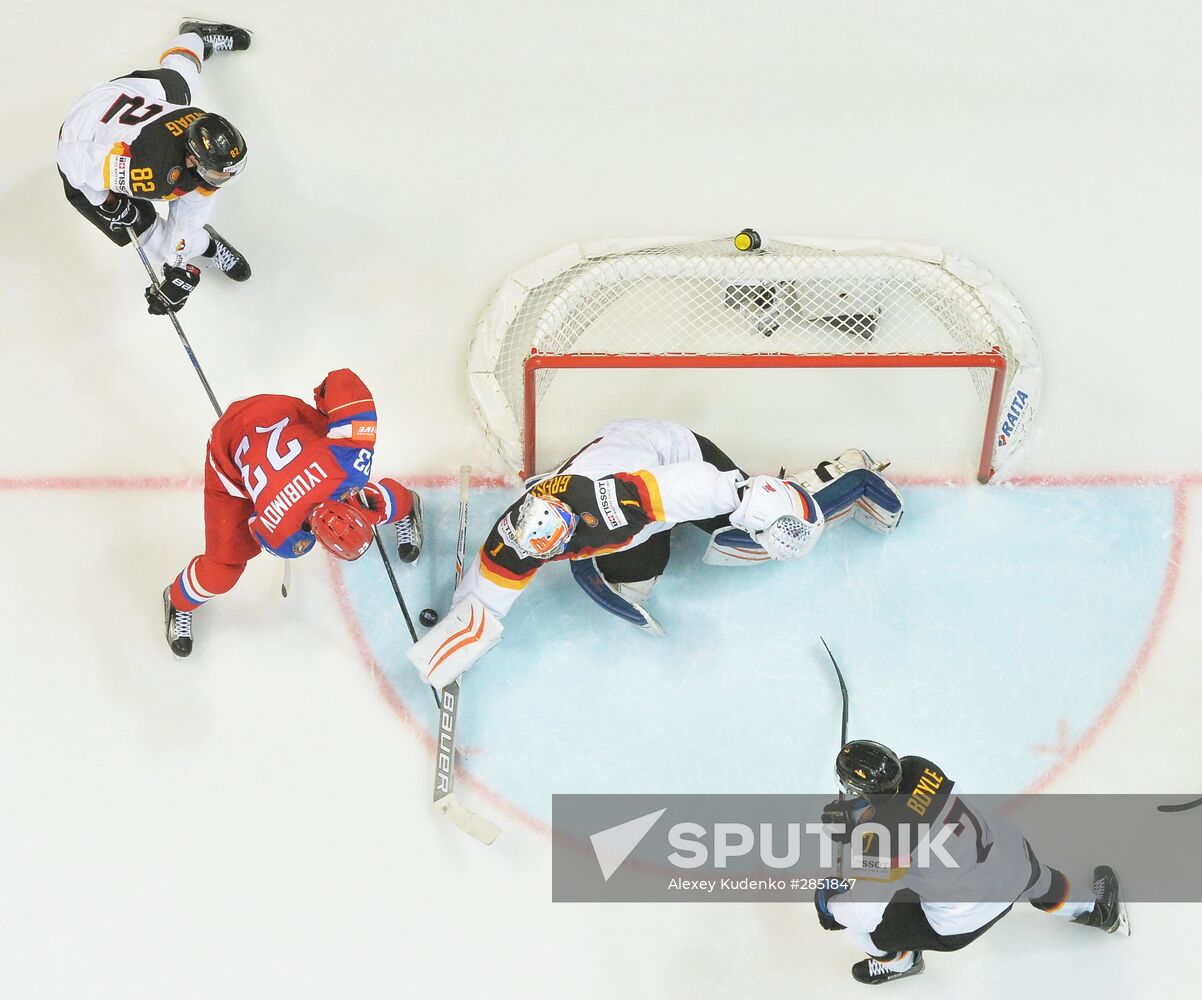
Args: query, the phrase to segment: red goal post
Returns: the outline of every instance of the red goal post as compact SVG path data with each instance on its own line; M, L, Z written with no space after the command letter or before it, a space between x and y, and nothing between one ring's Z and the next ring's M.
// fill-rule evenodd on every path
M539 403L556 371L567 369L864 369L965 369L973 379L985 415L977 478L983 483L1008 474L1037 408L1041 371L1039 350L1026 317L1014 297L985 268L936 247L902 243L804 238L765 239L757 248L741 252L730 239L659 238L606 240L567 246L509 275L482 315L471 346L469 373L473 403L487 435L508 464L525 476L535 471Z

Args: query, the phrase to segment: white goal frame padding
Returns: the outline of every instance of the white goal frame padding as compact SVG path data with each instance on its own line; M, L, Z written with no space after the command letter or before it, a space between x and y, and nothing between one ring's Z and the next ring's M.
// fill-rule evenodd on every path
M782 237L763 240L762 248L740 253L729 238L657 237L601 240L565 246L508 275L478 321L469 354L469 382L474 407L486 434L507 464L524 475L533 475L537 443L537 404L557 369L818 368L864 369L963 368L970 372L984 404L985 420L977 476L981 482L1000 481L1010 474L1037 409L1041 379L1041 354L1025 314L1014 296L983 266L934 246L875 240ZM860 336L848 323L870 315L873 331Z

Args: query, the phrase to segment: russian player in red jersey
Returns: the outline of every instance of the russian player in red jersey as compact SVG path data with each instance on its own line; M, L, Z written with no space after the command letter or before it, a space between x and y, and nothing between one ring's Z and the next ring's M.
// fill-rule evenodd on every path
M188 656L192 648L192 612L206 601L233 588L249 562L262 548L281 558L298 558L318 543L340 559L355 560L372 546L374 525L395 523L399 559L412 563L419 555L422 541L420 497L394 479L369 482L376 435L376 410L371 394L361 379L347 368L331 372L314 391L314 407L292 396L262 394L234 402L214 426L208 444L204 499L205 552L193 558L163 593L167 642L177 656Z

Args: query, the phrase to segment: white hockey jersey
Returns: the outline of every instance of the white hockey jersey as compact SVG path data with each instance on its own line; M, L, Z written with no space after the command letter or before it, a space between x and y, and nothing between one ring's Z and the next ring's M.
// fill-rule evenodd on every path
M60 130L56 162L67 183L81 192L94 205L102 204L110 192L141 199L166 202L169 207L166 222L160 222L144 245L150 257L178 266L207 248L210 238L202 229L212 213L212 198L217 189L204 184L196 173L185 166L187 126L205 113L188 103L188 88L180 74L167 69L130 74L91 88L71 109Z
M704 460L695 434L681 425L656 420L624 419L611 423L555 472L531 484L496 523L456 590L454 603L474 596L498 616L506 614L538 569L548 561L527 556L512 545L511 521L528 493L552 495L562 500L580 518L564 552L553 559L586 559L633 547L681 522L706 519L733 512L740 505L736 484L742 477L738 470L722 471Z

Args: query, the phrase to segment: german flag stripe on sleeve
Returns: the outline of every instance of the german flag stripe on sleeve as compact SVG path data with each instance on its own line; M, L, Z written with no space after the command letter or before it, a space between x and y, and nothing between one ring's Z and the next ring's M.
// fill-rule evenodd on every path
M490 583L507 589L520 590L525 588L531 580L536 570L532 569L524 573L517 573L507 569L492 559L486 551L482 551L480 561L481 576Z
M643 509L656 521L662 521L666 519L658 484L654 476L646 470L641 470L630 474L622 473L615 474L615 478L631 485L636 489Z
M593 548L583 548L579 550L571 552L567 557L571 560L576 560L595 557L604 555L619 551L630 546L633 537L617 544L597 547Z

